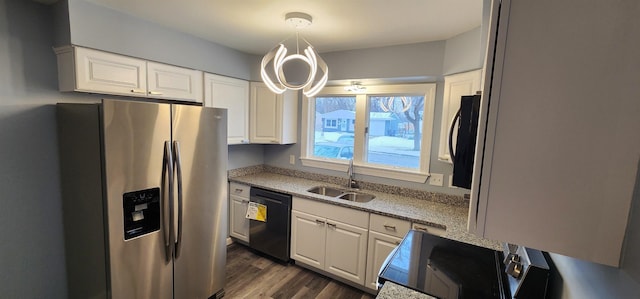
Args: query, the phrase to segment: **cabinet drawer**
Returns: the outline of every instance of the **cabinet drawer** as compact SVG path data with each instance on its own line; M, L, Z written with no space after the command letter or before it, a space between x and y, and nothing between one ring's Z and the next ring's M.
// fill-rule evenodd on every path
M421 224L413 223L412 228L412 229L421 231L426 232L433 235L442 236L445 234L446 230L442 228L435 227Z
M375 214L371 214L370 219L370 230L389 235L395 236L401 238L409 231L411 227L411 223L408 221L381 215Z
M229 194L241 197L248 198L250 197L250 186L245 185L231 182L229 186Z
M322 217L338 221L363 228L368 228L369 220L369 214L370 213L354 209L335 205L314 200L293 197L292 209Z

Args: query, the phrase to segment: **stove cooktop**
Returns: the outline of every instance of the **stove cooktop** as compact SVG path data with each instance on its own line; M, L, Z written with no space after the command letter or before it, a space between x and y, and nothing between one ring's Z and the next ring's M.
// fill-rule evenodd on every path
M497 299L510 298L509 289L502 284L506 279L504 272L503 253L498 251L439 237L422 232L412 230L405 237L401 243L391 254L382 269L379 276L379 283L386 281L391 281L438 298L447 299L453 298L464 299L468 298L479 299Z
M390 281L441 299L501 299L508 298L531 299L547 298L549 278L553 275L546 256L542 251L505 243L502 251L489 249L432 235L424 232L411 230L388 257L379 274L378 284Z

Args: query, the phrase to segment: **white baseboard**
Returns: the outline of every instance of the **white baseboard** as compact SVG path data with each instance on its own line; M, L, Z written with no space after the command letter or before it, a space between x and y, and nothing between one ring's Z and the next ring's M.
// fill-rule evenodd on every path
M232 244L233 242L233 240L229 237L227 237L226 240L226 245L228 246Z

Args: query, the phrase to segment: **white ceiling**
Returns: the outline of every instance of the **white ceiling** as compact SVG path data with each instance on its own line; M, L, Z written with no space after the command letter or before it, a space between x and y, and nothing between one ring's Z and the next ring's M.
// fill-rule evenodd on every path
M84 0L100 5L212 41L250 54L264 54L284 39L294 36L295 29L287 25L284 20L285 14L291 12L303 12L313 16L313 23L310 27L300 30L300 35L309 41L320 53L431 41L447 39L481 25L482 0Z

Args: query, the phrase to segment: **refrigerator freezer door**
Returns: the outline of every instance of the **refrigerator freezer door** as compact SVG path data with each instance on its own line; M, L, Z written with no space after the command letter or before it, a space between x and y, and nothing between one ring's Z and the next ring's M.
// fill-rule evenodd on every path
M116 101L104 100L103 105L104 146L104 157L108 223L109 260L111 292L111 298L173 298L172 263L166 259L162 224L157 230L125 240L125 220L140 221L145 215L148 204L140 203L133 210L132 214L123 210L124 194L130 195L141 190L147 190L161 187L164 145L165 141L170 141L171 123L170 105L149 103ZM166 205L161 204L161 213L166 212ZM166 217L158 217L161 221Z
M178 144L182 179L182 227L178 229L180 243L176 245L178 254L174 262L175 281L174 282L175 298L208 298L221 291L225 283L226 242L227 230L227 158L227 109L207 108L182 105L173 105L173 129L174 153Z

